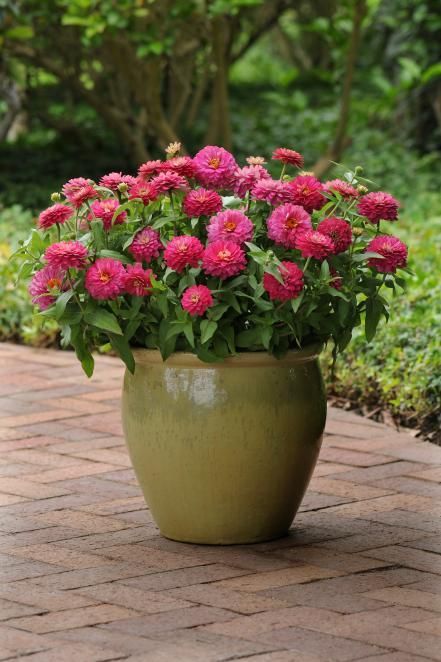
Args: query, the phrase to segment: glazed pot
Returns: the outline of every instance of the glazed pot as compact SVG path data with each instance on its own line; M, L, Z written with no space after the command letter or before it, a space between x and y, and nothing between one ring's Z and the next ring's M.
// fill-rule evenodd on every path
M165 363L157 350L135 350L136 369L134 375L126 372L123 391L122 416L126 441L135 472L147 502L162 534L172 540L209 544L229 544L250 543L272 539L286 534L300 505L318 458L326 417L326 399L318 358L321 347L311 346L305 349L289 352L281 361L264 352L245 352L219 363L206 364L190 353L175 353Z

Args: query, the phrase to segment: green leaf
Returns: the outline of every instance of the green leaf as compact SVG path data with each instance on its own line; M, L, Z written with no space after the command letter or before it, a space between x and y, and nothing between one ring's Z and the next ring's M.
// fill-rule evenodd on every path
M105 247L105 234L102 221L95 219L90 224L91 232L94 238L95 248L99 251Z
M216 331L218 327L217 323L213 320L204 319L200 324L201 334L201 343L204 344L210 340Z
M365 261L371 258L385 259L383 258L385 257L375 252L371 252L367 251L368 252L364 252L353 254L352 259L353 262L360 262Z
M367 299L366 302L365 330L365 336L367 341L370 342L374 338L379 321L384 310L384 305L376 298L371 299Z
M209 309L208 314L210 318L214 321L218 321L224 314L228 309L230 305L226 305L220 304Z
M128 370L133 374L135 370L135 360L127 339L119 335L109 334L109 339L111 344L113 348L118 354L125 364Z
M120 262L126 264L128 264L132 261L127 257L119 252L107 249L103 249L99 251L98 256L100 257L111 258L120 261Z
M191 320L188 320L183 327L183 331L191 347L194 347L195 345L193 328L193 324Z
M74 290L69 290L62 293L57 299L55 305L55 317L58 321L60 319L65 311L67 304L74 294Z
M167 338L167 334L170 328L170 324L168 320L162 319L160 323L159 330L159 335L158 339L160 352L164 362L174 351L176 343L176 336L171 338Z
M96 308L85 312L84 316L85 322L95 327L117 335L122 335L123 333L115 315L103 308Z
M303 301L304 297L304 291L302 291L300 295L295 299L291 299L291 306L294 313L297 313Z
M159 229L168 224L172 224L178 220L178 217L174 216L167 216L165 217L161 217L155 220L151 227L154 229Z

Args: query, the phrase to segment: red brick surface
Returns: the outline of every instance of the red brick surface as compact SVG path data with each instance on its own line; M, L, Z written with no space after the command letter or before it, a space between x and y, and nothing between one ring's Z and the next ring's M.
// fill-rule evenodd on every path
M374 422L340 410L330 410L323 452L302 507L288 538L257 545L218 548L181 544L161 538L138 488L123 442L118 407L123 367L111 357L98 357L95 377L89 382L82 374L72 354L0 344L0 660L20 659L37 662L155 661L204 662L234 660L261 662L326 662L330 661L413 662L441 659L441 561L439 556L441 449Z

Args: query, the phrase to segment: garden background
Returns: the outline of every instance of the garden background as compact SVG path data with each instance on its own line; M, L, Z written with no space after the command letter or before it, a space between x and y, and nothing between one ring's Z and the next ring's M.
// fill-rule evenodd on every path
M7 259L32 227L39 210L48 206L50 195L72 176L95 178L114 170L133 174L143 160L160 157L170 141L181 140L190 155L206 143L233 148L242 165L247 154L270 156L274 147L287 146L305 154L306 167L328 180L362 164L363 176L401 200L401 221L393 231L409 244L411 269L407 294L393 302L392 319L369 346L359 331L328 382L333 397L381 420L391 418L420 429L433 440L439 439L441 412L441 268L440 264L441 222L441 11L437 0L63 0L0 0L0 339L57 347L57 330L33 315L24 284L15 285L16 265Z

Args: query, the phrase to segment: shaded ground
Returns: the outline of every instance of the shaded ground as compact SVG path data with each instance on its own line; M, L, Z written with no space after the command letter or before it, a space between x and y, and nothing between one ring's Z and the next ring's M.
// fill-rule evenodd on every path
M99 357L94 380L83 377L73 354L0 344L0 575L0 660L21 659L38 662L90 662L103 660L160 661L252 660L256 662L298 662L337 661L408 662L441 659L441 564L439 555L441 448L339 409L330 409L325 444L312 483L289 537L260 545L216 548L175 543L160 537L137 487L121 436L118 405L122 368L112 357Z

